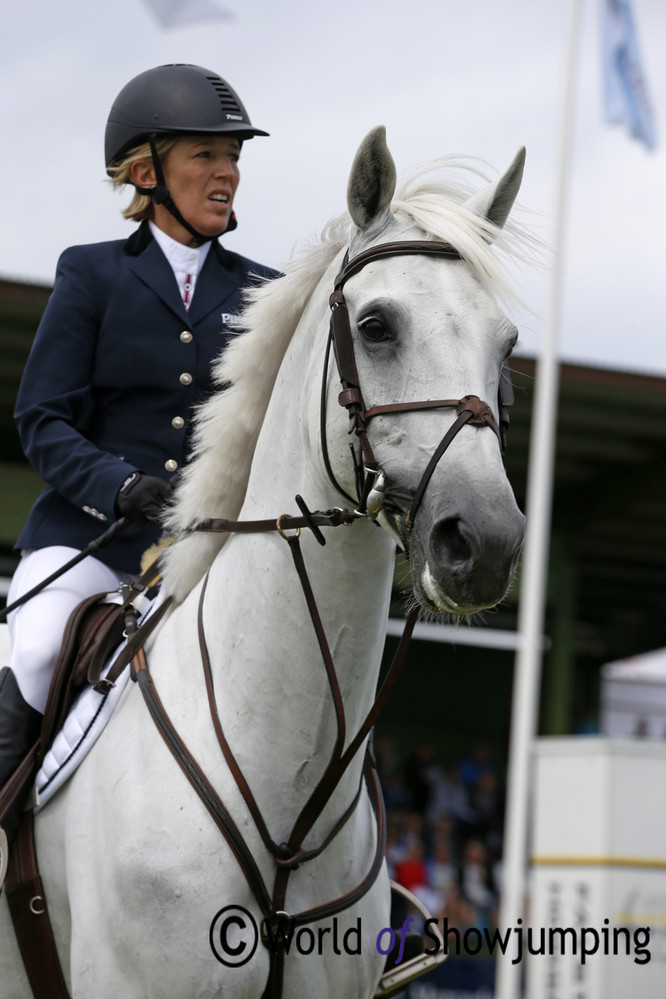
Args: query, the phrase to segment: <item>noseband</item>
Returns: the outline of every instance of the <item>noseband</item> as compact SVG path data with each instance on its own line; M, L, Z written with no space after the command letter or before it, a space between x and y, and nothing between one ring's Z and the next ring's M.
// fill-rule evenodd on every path
M407 517L407 527L411 528L428 484L440 459L452 441L464 425L489 426L496 435L503 450L509 421L507 408L513 401L510 376L505 364L502 369L498 394L500 421L499 429L489 405L474 394L457 399L430 400L394 403L366 408L360 386L348 311L343 290L345 282L370 262L398 255L428 255L460 260L462 255L449 243L434 241L395 241L371 247L349 260L346 254L329 300L331 311L330 332L325 357L321 397L320 418L323 458L328 476L337 491L353 504L358 503L357 512L375 519L382 508L384 481L367 435L367 425L372 418L394 413L440 408L453 408L458 418L447 431L431 458L415 491ZM331 466L326 439L326 386L331 343L333 347L342 388L337 400L349 413L349 433L355 432L359 442L359 455L350 442L356 480L357 500L353 499L338 483Z

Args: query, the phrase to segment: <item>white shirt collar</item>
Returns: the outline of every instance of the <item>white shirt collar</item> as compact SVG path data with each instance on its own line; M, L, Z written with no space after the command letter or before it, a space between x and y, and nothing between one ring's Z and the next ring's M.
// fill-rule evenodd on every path
M154 237L174 270L179 269L196 276L204 263L211 245L210 240L197 247L187 246L175 240L158 227L150 220L149 226Z
M149 226L154 237L171 266L181 294L188 308L194 292L197 276L203 266L210 248L211 243L208 241L197 247L187 246L175 240L154 224L151 219Z

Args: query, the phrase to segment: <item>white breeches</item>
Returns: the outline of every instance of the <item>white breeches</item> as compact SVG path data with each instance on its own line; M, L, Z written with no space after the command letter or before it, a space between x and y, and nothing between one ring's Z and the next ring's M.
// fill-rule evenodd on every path
M10 665L14 672L22 695L32 707L43 713L53 672L56 664L66 623L72 610L84 599L96 593L115 591L121 583L135 579L132 575L114 570L92 556L88 556L58 579L11 614L8 619L11 643ZM8 605L42 581L78 554L76 549L63 546L53 546L33 551L23 556L13 577L7 599Z

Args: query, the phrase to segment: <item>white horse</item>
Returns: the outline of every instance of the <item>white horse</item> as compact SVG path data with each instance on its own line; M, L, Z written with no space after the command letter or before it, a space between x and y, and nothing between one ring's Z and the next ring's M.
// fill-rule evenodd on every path
M500 179L470 196L420 173L395 196L395 170L380 127L360 147L349 181L348 214L331 225L322 242L288 267L286 275L257 292L246 316L249 332L238 338L218 369L219 381L232 385L207 404L200 415L196 459L188 469L172 524L177 531L206 516L260 518L297 513L294 497L300 493L311 509L327 510L342 501L324 466L320 433L320 385L329 324L328 298L347 246L351 256L386 241L447 239L463 258L396 255L368 263L344 284L362 394L367 406L477 395L497 410L498 378L517 336L492 295L503 280L492 240L509 245L503 228L521 181L523 151ZM239 863L160 738L135 683L129 683L112 720L74 776L36 818L37 851L64 974L73 999L259 999L266 994L271 950L255 937L250 918L260 927L263 915ZM288 841L295 819L327 766L338 732L322 657L285 537L275 531L227 536L192 534L175 544L168 559L164 587L175 596L174 608L147 646L147 656L159 694L174 724L230 812L270 893L277 870L220 751L209 716L196 619L204 571L210 569L202 615L219 710L226 736L275 843ZM496 434L486 427L462 427L432 474L412 526L406 514L427 462L455 417L449 408L379 414L368 424L368 440L385 479L381 527L362 517L349 526L327 528L325 549L304 529L302 549L337 673L345 713L347 745L363 722L375 695L389 605L396 536L408 547L416 598L427 612L468 614L501 601L510 582L523 537L523 520L506 477ZM284 999L369 999L376 990L384 960L375 943L389 920L389 887L384 867L368 891L346 911L302 928L284 959ZM299 914L350 892L366 877L376 852L376 822L365 787L352 813L322 854L292 870L283 909ZM337 403L338 377L329 369L325 424L332 473L345 493L356 494L346 411ZM320 846L352 803L361 784L363 751L355 756L305 840L306 849ZM0 901L0 990L4 999L30 997L3 897Z

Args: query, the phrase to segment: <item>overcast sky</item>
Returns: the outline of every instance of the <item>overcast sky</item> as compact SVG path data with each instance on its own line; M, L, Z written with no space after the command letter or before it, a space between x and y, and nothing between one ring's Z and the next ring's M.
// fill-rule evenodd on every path
M501 172L521 144L527 146L527 166L520 199L542 239L552 240L555 199L555 154L557 111L564 67L566 0L335 0L224 0L236 19L164 30L140 0L116 0L111 4L81 0L31 0L17 5L1 0L0 69L2 155L0 173L3 237L0 241L0 277L51 283L59 253L68 245L122 237L132 230L119 214L128 197L112 193L104 182L103 138L107 114L118 91L138 72L168 62L193 62L219 72L239 92L255 124L272 134L246 144L241 161L242 179L236 203L239 226L226 245L266 264L280 266L296 247L342 210L349 168L359 141L372 126L383 122L399 171L448 152L479 156ZM651 154L619 127L607 126L602 119L598 0L583 1L560 354L567 360L666 375L666 3L662 0L632 0L644 65L656 114L658 148ZM525 275L520 288L536 314L517 313L524 353L538 352L545 308L545 278L537 273Z

